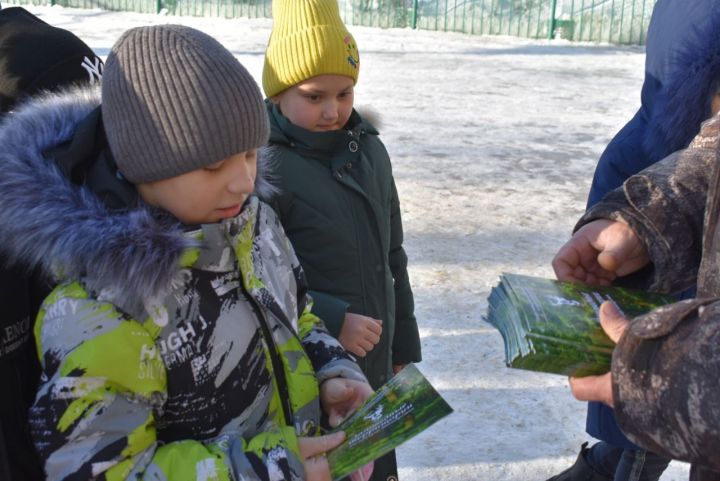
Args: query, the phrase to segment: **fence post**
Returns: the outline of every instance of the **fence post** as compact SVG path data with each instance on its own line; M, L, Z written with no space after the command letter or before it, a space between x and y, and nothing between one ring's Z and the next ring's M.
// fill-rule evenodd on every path
M549 24L548 39L553 40L555 37L556 15L557 0L552 0L550 15Z
M413 0L413 9L411 17L411 25L412 29L416 29L417 27L417 22L418 4L418 0Z

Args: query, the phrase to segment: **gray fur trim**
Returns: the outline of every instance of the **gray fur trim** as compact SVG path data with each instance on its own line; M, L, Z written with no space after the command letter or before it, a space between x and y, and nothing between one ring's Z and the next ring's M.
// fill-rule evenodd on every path
M355 109L364 121L372 126L379 131L383 126L380 113L376 110L368 106L364 106L360 107L356 107Z
M59 281L86 278L98 289L110 288L132 299L146 299L163 293L178 268L178 263L183 251L193 244L182 232L182 226L172 217L155 215L145 207L111 212L87 189L72 184L49 159L42 157L44 152L70 139L76 127L100 102L99 89L85 87L54 94L45 94L22 106L0 124L0 205L0 248L12 264L18 264L29 270L39 268ZM256 190L272 194L273 188L268 179L268 163L259 160Z
M266 145L257 150L257 171L254 189L254 194L261 199L269 198L278 192L277 181L275 173L276 160L273 155L271 149Z
M264 201L270 199L280 191L279 182L276 175L277 155L276 150L269 145L266 145L258 149L257 157L258 161L257 169L257 173L254 192L258 197Z

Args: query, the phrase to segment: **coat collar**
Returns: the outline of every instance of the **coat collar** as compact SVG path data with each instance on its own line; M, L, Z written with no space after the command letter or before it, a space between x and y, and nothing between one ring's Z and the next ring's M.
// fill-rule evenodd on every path
M290 122L270 100L266 100L271 127L270 142L276 144L285 145L297 151L301 156L315 159L323 163L334 171L357 159L361 153L361 138L367 134L378 135L378 131L370 124L362 119L359 113L354 109L344 129L330 132L312 132Z

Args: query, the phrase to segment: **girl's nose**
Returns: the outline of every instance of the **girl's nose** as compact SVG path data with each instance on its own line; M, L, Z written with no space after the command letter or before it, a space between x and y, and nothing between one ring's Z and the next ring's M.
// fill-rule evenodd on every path
M324 105L323 113L323 117L328 120L335 120L338 116L338 107L335 101L331 100Z

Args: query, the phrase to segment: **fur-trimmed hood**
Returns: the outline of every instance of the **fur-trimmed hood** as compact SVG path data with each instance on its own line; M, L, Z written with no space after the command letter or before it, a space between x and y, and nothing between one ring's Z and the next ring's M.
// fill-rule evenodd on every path
M89 188L74 185L44 153L55 148L71 139L77 127L100 103L100 89L86 87L60 93L43 95L24 105L0 123L0 198L0 246L11 263L20 265L29 270L38 268L59 280L86 278L97 288L113 287L131 297L144 298L158 294L165 288L176 271L180 257L185 249L192 246L180 223L169 215L161 215L146 206L110 211ZM265 196L270 195L273 189L267 177L268 163L259 158L256 192Z
M682 45L678 47L672 57L668 75L653 103L643 144L645 150L651 159L660 160L673 152L686 147L695 135L699 132L701 123L710 116L710 101L720 82L720 9L714 7L709 14L707 20L687 34Z

